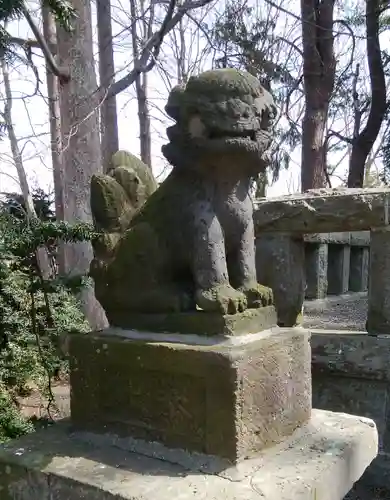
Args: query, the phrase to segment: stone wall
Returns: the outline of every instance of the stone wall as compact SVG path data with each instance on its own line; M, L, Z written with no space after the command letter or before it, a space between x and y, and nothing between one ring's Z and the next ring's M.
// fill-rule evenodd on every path
M328 295L340 295L350 292L368 291L369 250L370 242L370 234L367 230L360 232L349 232L310 234L304 236L305 252L306 299L319 299L324 298Z
M278 323L282 326L292 326L300 322L301 313L304 299L322 299L329 295L339 295L351 292L364 292L368 290L370 243L370 232L366 231L356 232L309 234L304 235L276 232L265 232L256 234L256 251L257 277L259 282L272 288L274 292L276 307L278 311Z
M368 484L386 488L390 490L390 335L373 337L363 333L354 333L334 331L313 332L311 340L312 352L313 407L323 409L369 417L375 421L378 428L380 444L380 454L366 472L362 480Z

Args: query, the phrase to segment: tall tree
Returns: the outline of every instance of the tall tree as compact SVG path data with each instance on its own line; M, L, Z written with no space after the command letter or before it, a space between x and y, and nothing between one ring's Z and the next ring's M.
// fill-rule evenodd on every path
M135 84L137 98L140 138L140 155L143 162L150 167L152 167L151 148L150 114L147 96L148 92L148 74L146 72L136 75ZM140 47L152 36L155 10L155 4L149 5L149 14L148 19L144 0L130 0L130 10L132 22L131 32L132 38L132 43L133 57L135 61L139 59L140 53ZM138 24L137 20L141 21Z
M4 110L1 114L5 125L5 129L9 139L13 160L17 173L20 186L24 200L24 204L26 211L27 220L30 222L38 218L35 208L34 201L32 196L23 162L23 157L15 131L12 113L13 100L8 65L3 55L0 59L1 70L5 92ZM48 253L46 248L43 246L37 249L36 256L37 262L43 279L48 279L52 276L53 271Z
M61 128L60 109L59 86L58 77L51 71L49 66L46 64L46 79L48 94L49 120L50 128L50 140L55 196L56 215L58 220L64 220L64 188L62 158L62 139ZM42 7L43 33L49 49L54 58L57 56L57 48L56 25L54 16L48 7L44 5Z
M326 162L326 153L325 132L327 123L330 100L334 86L336 64L334 53L333 17L335 0L301 0L302 37L303 51L303 72L305 99L305 111L302 124L301 186L302 191L312 188L324 187L327 169Z
M364 174L366 162L380 131L387 109L387 102L385 76L379 38L380 16L383 9L383 3L379 0L366 0L366 41L367 55L369 70L371 94L370 110L368 118L364 127L360 132L360 120L357 120L353 137L352 138L352 150L349 164L348 187L362 187L364 180ZM357 118L361 117L358 112Z
M59 60L61 66L69 70L69 79L60 86L60 107L62 138L63 179L64 187L64 220L71 222L92 222L90 203L90 183L92 175L102 171L98 117L99 97L94 64L90 0L73 0L73 6L77 12L77 17L74 18L71 31L67 31L59 26L57 32ZM67 244L64 249L64 272L69 275L84 275L88 272L93 253L89 242ZM101 328L107 325L104 312L94 295L92 287L88 286L82 291L82 302L86 316L92 328Z
M111 16L111 0L97 0L97 18L98 36L99 58L99 67L100 85L106 92L113 83L115 78L112 25ZM112 155L119 150L119 145L116 96L115 95L108 99L104 99L101 108L100 126L101 132L101 146L104 172L108 169Z

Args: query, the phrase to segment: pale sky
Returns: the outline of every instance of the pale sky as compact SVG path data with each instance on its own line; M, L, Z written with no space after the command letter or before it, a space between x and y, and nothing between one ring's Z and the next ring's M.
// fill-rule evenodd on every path
M45 101L46 91L44 61L39 51L35 49L34 62L39 72L40 81L38 95L34 95L36 84L34 73L21 62L15 62L11 75L14 100L12 111L16 132L23 150L23 159L31 187L38 186L50 191L53 186L49 145L48 109ZM166 142L165 129L169 122L163 112L169 87L175 84L175 71L172 56L172 50L166 45L160 59L168 69L168 77L162 78L161 73L156 69L149 73L150 90L149 95L152 119L152 146L154 175L161 178L166 172L166 165L161 154L161 145ZM117 97L120 148L128 150L134 154L139 155L139 136L137 109L134 89L130 88ZM282 171L278 182L268 188L267 193L270 196L300 191L300 151L298 147L292 154L289 171ZM4 138L0 143L0 192L19 190L15 168L12 162L8 140ZM128 39L119 41L115 51L115 59L116 67L123 70L118 72L118 78L123 75L127 67L132 67L131 46ZM194 38L189 25L186 35L188 40L188 57L195 59L205 45L205 40ZM123 25L129 25L127 14L122 11L120 0L115 0L113 13L115 18L114 34L123 31ZM10 24L10 30L16 37L33 38L26 22L21 21ZM211 68L211 57L210 55L196 71L205 70ZM285 17L283 22L287 25L297 23L296 19ZM346 165L345 161L338 172L340 176L345 175ZM298 2L292 2L294 9L298 15ZM334 187L342 181L337 178L333 178ZM0 92L4 91L0 83Z

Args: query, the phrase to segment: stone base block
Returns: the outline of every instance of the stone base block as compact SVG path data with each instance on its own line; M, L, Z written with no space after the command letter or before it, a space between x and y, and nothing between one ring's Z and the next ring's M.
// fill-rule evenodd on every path
M161 314L138 314L125 312L121 320L119 311L115 312L116 326L151 332L161 333L170 332L212 336L217 335L231 336L254 333L271 328L277 324L277 315L274 305L255 309L248 309L243 312L232 315L223 315L216 313L211 313L198 310L193 312Z
M0 496L2 500L41 500L45 499L66 500L190 500L314 500L342 500L377 454L377 434L374 422L365 418L317 410L313 410L312 419L282 444L232 468L209 473L201 471L189 461L185 467L172 456L167 460L157 459L147 455L130 452L107 438L104 446L99 437L71 434L66 422L57 424L50 429L23 437L0 448Z
M108 429L120 435L159 442L171 447L218 456L234 463L253 455L262 449L278 443L309 419L311 410L311 364L308 332L301 328L289 329L275 328L261 333L229 338L184 335L142 334L138 332L112 329L87 335L71 335L69 345L71 368L71 408L72 422L76 428L104 432Z

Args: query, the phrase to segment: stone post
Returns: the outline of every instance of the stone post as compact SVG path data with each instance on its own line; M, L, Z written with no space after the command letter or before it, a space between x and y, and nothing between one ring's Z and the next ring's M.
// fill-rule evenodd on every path
M284 233L263 233L256 238L256 250L257 278L259 282L273 289L278 321L278 326L292 327L302 322L302 310L304 298L305 281L304 268L304 243L301 236L292 237L291 235Z
M352 246L350 256L350 265L349 286L349 290L353 292L362 292L367 291L368 287L368 280L369 258L369 249L366 247Z
M385 334L390 334L390 231L389 226L371 231L370 250L370 275L368 291L368 306L367 329L368 333L372 335Z
M328 282L327 283L328 257L328 244L324 243L312 244L305 244L305 252L306 284L306 299L318 299L325 298L327 294Z
M350 253L351 247L348 245L337 244L337 245L330 244L328 247L328 286L327 293L330 295L340 295L348 292L349 286L350 264Z

